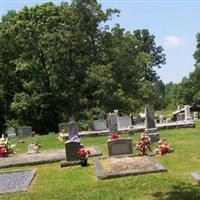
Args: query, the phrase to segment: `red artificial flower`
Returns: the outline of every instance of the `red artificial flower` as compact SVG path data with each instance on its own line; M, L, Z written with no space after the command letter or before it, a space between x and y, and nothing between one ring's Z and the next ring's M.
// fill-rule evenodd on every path
M36 132L34 131L33 132L32 130L31 135L33 138L36 134Z
M77 151L78 158L79 156L80 158L83 157L87 157L90 153L90 151L84 148L79 148Z
M0 149L0 157L5 157L6 155L6 148L2 147Z
M169 146L167 145L160 145L159 148L159 150L161 154L162 155L168 152L169 148Z
M112 140L120 138L119 137L119 135L117 134L112 134L111 137Z

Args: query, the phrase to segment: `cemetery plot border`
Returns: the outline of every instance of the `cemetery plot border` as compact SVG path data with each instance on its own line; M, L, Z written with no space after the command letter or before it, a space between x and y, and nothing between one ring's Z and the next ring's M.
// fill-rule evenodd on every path
M140 157L128 156L115 156L117 157L107 158L97 158L94 163L96 171L96 174L99 179L106 179L122 177L132 175L139 175L143 174L152 173L166 172L168 170L165 168L157 162L152 159L151 157L147 156ZM118 168L119 172L112 171L105 172L104 168L101 162L102 159L116 159L116 162L119 162L124 163L120 171ZM131 158L129 159L131 160L132 159L133 164L135 158L136 160L141 158L144 161L149 164L150 168L151 169L138 169L140 168L132 169L128 167L130 167L130 163L127 163L127 159ZM127 166L128 170L123 170L123 168L126 164ZM143 165L142 162L141 165ZM124 162L123 161L124 158ZM118 158L118 161L117 160Z

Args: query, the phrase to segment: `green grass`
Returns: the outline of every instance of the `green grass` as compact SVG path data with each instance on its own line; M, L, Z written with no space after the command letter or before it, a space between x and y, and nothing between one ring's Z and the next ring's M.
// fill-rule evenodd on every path
M200 122L195 129L176 129L159 131L161 136L167 138L175 149L175 153L167 154L163 156L154 156L155 160L168 169L168 173L149 174L145 175L131 176L106 180L98 180L96 176L92 158L89 159L90 166L86 167L77 166L64 168L60 168L59 163L48 164L15 168L4 169L0 171L3 171L21 169L30 169L37 168L37 174L28 192L0 196L0 200L54 200L127 200L154 200L152 199L158 200L162 199L169 200L200 200L200 187L192 179L190 173L194 171L200 171ZM43 145L42 150L55 149L63 148L63 143L57 140L57 135L52 135L48 136L40 136L36 139ZM95 145L102 151L104 155L107 155L107 144L106 146L107 137L91 137L89 138L83 138L82 143L86 146ZM27 144L34 138L28 138L25 144L18 144L16 148L18 153L26 151ZM133 138L133 142L137 141L139 134L136 134Z

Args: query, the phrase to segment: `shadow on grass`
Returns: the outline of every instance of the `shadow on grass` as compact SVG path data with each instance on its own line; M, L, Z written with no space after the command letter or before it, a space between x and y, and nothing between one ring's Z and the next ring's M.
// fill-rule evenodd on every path
M170 191L166 192L157 192L153 194L153 195L155 199L164 200L200 200L200 186L196 185L188 184L184 183L180 183L173 186Z

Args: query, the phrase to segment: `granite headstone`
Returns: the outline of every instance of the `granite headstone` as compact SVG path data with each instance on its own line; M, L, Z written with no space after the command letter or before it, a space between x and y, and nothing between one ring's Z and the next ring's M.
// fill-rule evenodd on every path
M107 146L108 144L108 155L111 156L124 155L128 155L133 154L133 152L132 139L130 138L118 138L120 139L108 140Z
M19 139L21 139L25 137L31 136L32 132L32 127L30 126L23 126L19 128L18 131L18 135Z
M108 118L108 124L109 132L110 134L114 134L118 133L118 113L116 111L113 113L109 113Z
M13 137L17 136L16 135L16 132L14 128L12 127L11 127L7 129L6 132L8 138Z
M73 138L74 136L78 136L78 124L74 121L70 121L68 124L68 129L69 139Z
M107 129L106 120L102 119L97 119L99 120L94 120L93 123L93 129L96 131L106 130Z
M145 127L146 127L145 131L148 135L150 138L152 142L158 141L160 138L160 136L155 125L155 121L154 112L153 106L149 105L148 104L145 108Z
M129 128L132 124L132 120L130 116L121 116L123 117L119 117L119 128Z
M84 148L83 147L82 143L81 145L80 142L72 141L68 141L66 142L65 143L65 157L66 161L79 161L79 158L77 154L77 150L80 148Z

